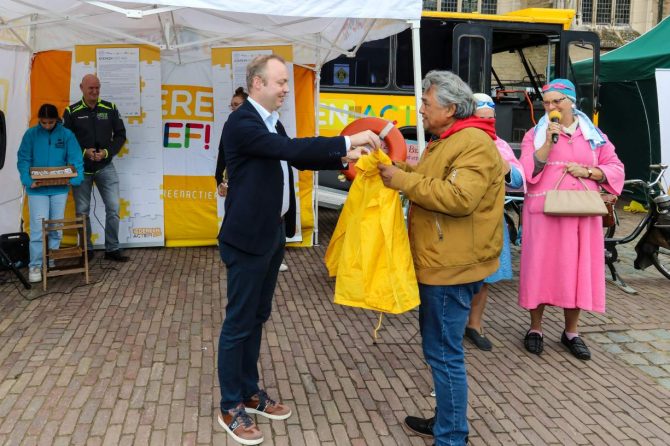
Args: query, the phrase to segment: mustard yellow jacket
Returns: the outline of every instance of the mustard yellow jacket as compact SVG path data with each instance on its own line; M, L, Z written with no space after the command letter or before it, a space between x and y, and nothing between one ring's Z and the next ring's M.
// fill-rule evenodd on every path
M335 303L395 314L405 312L419 305L418 287L410 250L409 241L400 202L399 193L384 186L377 168L378 161L390 165L390 159L381 151L375 151L371 155L362 157L356 164L357 175L351 187L326 253L325 260L330 276L336 276Z
M414 167L401 163L395 164L403 170L393 175L391 186L404 192L411 202L409 217L409 235L412 254L419 283L434 285L452 285L469 283L481 280L497 270L503 242L504 173L502 160L493 141L484 131L474 128L465 128L444 139L434 142L427 147L419 163Z

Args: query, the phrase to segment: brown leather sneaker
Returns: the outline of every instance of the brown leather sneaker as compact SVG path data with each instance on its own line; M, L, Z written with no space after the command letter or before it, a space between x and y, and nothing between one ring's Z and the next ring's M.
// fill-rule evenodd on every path
M259 444L264 440L263 435L255 423L245 410L244 405L240 404L234 409L227 411L220 411L217 418L219 423L228 434L237 442L244 445L255 445Z
M259 390L258 394L254 395L250 400L243 402L247 413L257 414L273 420L283 420L289 418L292 413L291 409L286 405L282 404L271 399L264 390Z

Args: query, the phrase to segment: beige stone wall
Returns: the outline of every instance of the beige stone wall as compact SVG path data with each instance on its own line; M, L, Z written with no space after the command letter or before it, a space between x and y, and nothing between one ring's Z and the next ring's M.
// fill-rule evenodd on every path
M520 59L517 53L504 53L493 54L492 65L498 76L504 82L508 82L513 81L527 83L529 82L526 72ZM546 75L548 58L548 46L539 46L541 47L528 48L523 51L530 64L534 67L538 74ZM571 60L574 62L592 57L591 51L573 46L570 51ZM496 85L496 81L492 77L492 85ZM543 77L543 81L547 80Z
M501 80L508 82L512 81L528 83L529 81L525 70L517 53L506 53L493 54L492 66ZM524 49L524 53L529 62L539 74L546 75L548 58L548 46L545 45L537 47ZM503 13L518 9L534 7L553 7L558 4L555 0L517 0L513 1L499 1L498 4L499 13ZM591 52L587 50L579 50L574 47L571 51L571 58L576 61L591 57ZM492 78L492 85L495 85L495 80ZM570 3L566 0L565 4Z
M522 0L511 0L509 1L498 1L498 14L504 14L508 12L524 8Z
M641 34L646 32L656 24L657 10L658 5L657 0L631 0L631 22L630 24L633 29Z
M657 24L658 0L631 0L631 27L640 33L646 32ZM494 55L492 65L499 77L504 81L515 81L528 82L525 71L517 53L502 53ZM498 13L502 14L515 10L534 7L546 7L550 8L564 5L577 7L582 2L578 0L567 0L562 2L558 0L498 0ZM545 75L547 66L547 46L525 49L526 56L538 72ZM573 47L571 51L571 60L576 61L591 57L591 51L583 50ZM670 16L670 0L665 0L664 17Z
M641 34L647 32L657 24L658 20L658 12L659 0L631 0L631 26L633 29ZM670 16L670 0L665 0L663 8L663 18Z
M522 4L522 8L550 8L554 7L554 1L552 0L526 0L521 2ZM504 1L502 2L499 1L499 3L504 3Z
M520 58L516 52L512 53L505 52L493 55L492 66L499 78L503 81L529 82L527 75ZM547 46L525 49L524 53L529 62L536 70L539 74L545 74L547 65ZM492 80L492 84L495 85L495 80Z

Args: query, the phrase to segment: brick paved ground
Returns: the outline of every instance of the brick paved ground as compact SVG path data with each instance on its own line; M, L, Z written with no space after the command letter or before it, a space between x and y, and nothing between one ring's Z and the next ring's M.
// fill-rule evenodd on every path
M215 421L218 393L215 369L215 350L225 302L225 273L214 247L185 249L139 249L130 251L131 262L120 266L96 259L92 272L93 285L83 286L79 279L54 278L51 293L29 302L23 298L40 296L42 292L20 293L13 283L0 285L0 444L232 444ZM583 331L595 357L589 362L574 360L559 343L563 314L547 310L545 353L539 358L524 352L521 339L528 325L528 315L516 305L517 284L493 285L486 319L486 331L496 346L489 354L468 348L467 356L470 391L471 440L474 445L519 444L603 444L670 444L670 391L662 385L664 377L629 363L603 337L625 344L630 333L662 333L670 328L670 283L655 271L634 272L626 255L620 270L639 294L633 297L608 284L608 313L583 317ZM400 423L406 414L429 414L435 400L429 396L431 377L421 355L416 312L385 319L378 344L370 342L375 314L332 305L333 280L327 279L322 259L337 213L321 210L322 247L287 252L289 271L280 276L273 315L266 328L262 353L262 381L270 392L295 407L295 415L285 422L260 422L268 445L422 445L431 443L405 432Z

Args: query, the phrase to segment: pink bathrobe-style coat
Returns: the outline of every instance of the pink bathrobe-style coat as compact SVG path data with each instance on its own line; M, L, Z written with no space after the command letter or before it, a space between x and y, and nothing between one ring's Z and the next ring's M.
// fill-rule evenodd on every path
M610 193L620 195L625 177L623 165L616 155L614 147L607 138L605 144L593 150L578 128L572 138L561 132L559 140L553 147L543 170L534 177L534 128L527 132L521 145L522 153L520 160L526 174L527 191L523 208L523 228L520 273L519 304L526 309L536 309L541 303L569 309L577 308L597 312L605 312L605 283L604 240L602 224L602 217L568 217L546 216L543 212L546 191L554 188L568 163L575 162L587 167L596 167L603 171L607 180L600 185ZM567 173L558 189L583 189L582 183ZM598 190L599 186L596 181L582 178L590 190Z
M494 141L497 147L502 158L512 166L516 168L522 176L523 180L523 187L520 189L525 192L526 187L525 178L525 173L523 168L520 162L516 157L512 149L508 143L499 137ZM511 191L516 190L506 187L506 190Z

